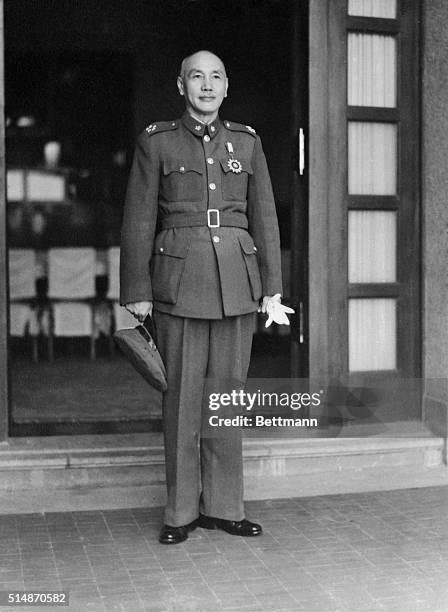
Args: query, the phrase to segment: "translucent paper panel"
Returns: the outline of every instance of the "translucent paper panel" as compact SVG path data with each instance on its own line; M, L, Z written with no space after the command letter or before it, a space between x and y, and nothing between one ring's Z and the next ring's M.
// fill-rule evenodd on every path
M348 12L350 15L371 17L387 18L396 19L396 0L349 0L348 5Z
M397 125L388 123L349 122L348 127L348 188L349 194L368 195L395 195L397 182Z
M389 298L349 299L349 371L354 372L359 371L396 370L396 300Z
M348 224L348 255L349 283L379 283L396 281L396 213L388 211L372 211L349 211Z
M392 36L350 33L348 37L348 104L358 106L395 107L397 102L396 38Z

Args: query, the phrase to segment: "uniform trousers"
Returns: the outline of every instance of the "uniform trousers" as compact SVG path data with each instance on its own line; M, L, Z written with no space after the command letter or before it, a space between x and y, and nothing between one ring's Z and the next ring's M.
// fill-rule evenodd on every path
M163 398L163 415L167 494L167 502L165 510L165 524L176 526L186 525L196 519L199 513L219 518L238 521L244 519L243 486L242 434L240 427L228 427L223 435L209 436L201 427L203 417L215 414L209 410L209 392L213 392L213 379L232 379L245 383L249 365L252 341L255 325L255 313L210 320L179 317L157 311L153 315L156 328L158 348L166 366L168 389Z

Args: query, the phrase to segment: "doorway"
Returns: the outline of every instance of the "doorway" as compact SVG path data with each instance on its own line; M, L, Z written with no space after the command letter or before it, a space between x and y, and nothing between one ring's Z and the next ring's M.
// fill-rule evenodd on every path
M6 162L11 166L23 165L21 177L28 181L28 172L43 164L42 147L48 139L62 141L56 129L49 134L38 129L45 126L45 117L61 107L55 80L69 87L84 65L92 82L96 65L101 72L101 80L106 72L115 75L114 80L127 84L119 103L129 97L118 124L123 137L102 148L101 179L75 187L75 200L79 200L75 216L80 244L74 244L74 232L66 232L64 246L94 247L100 272L96 279L96 292L106 291L101 274L105 250L118 244L121 219L120 195L136 136L151 121L177 118L183 110L175 85L180 59L199 48L211 49L224 59L230 78L229 96L222 108L221 117L252 125L262 139L274 188L280 228L285 302L297 309L291 327L265 330L261 317L255 338L250 375L254 377L307 376L307 165L303 167L307 145L308 3L285 0L208 2L170 1L136 2L133 13L118 0L107 4L107 11L96 4L81 8L75 2L69 12L65 3L40 2L38 10L31 7L25 18L28 37L18 35L25 25L13 2L5 4L5 17L7 76L7 116L13 120L12 128L22 137L28 126L40 140L28 158L9 155ZM10 360L10 425L13 435L139 431L159 426L161 398L151 397L150 419L145 406L148 400L145 384L135 378L125 363L110 360L107 338L98 344L94 362L90 362L87 340L67 344L62 338L55 346L54 362L48 362L45 339L39 338L39 362L33 365L30 335L10 340L10 349L24 359L25 368L16 367ZM14 57L32 57L33 67L28 72L29 76L42 74L50 92L49 103L36 96L37 108L14 109ZM60 164L78 172L91 164L82 151L86 143L75 133L70 158L63 149ZM101 408L110 381L112 392L117 370L128 380L120 383L118 412L112 418ZM14 202L7 202L18 240L22 228L18 223L21 200L17 197L18 175L10 174L9 196L16 189ZM77 71L45 71L50 55L77 67ZM72 100L71 117L86 115L85 97ZM37 264L45 267L45 253L52 245L41 234ZM109 221L106 242L98 244L97 218ZM97 116L108 112L108 103L95 107L95 95L90 101ZM87 387L97 389L90 401L96 408L89 411L89 397L81 391ZM86 383L86 376L102 377L104 386ZM135 415L129 407L135 399L136 388L141 408ZM65 138L70 141L70 124L63 124ZM19 411L27 400L32 414ZM98 139L109 139L110 125L105 135L97 132ZM98 196L95 207L92 203L91 189ZM38 125L25 125L33 115ZM33 227L41 228L41 213ZM41 202L44 214L50 205ZM55 174L66 176L62 167ZM30 201L23 207L29 213ZM10 248L14 244L9 230ZM64 360L71 366L65 371ZM70 198L70 188L63 193Z

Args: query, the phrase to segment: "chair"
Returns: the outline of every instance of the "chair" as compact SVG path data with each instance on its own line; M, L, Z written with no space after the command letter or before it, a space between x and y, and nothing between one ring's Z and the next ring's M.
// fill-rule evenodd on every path
M50 315L49 352L50 360L54 360L54 337L90 337L90 358L94 360L96 355L95 346L96 333L95 324L95 305L96 289L95 285L96 263L96 252L94 248L72 247L74 248L53 248L48 250L48 297L50 304Z
M110 302L112 315L112 323L110 331L111 345L111 353L114 349L112 335L115 330L130 327L136 327L136 320L124 307L120 306L119 299L120 295L119 286L119 273L120 251L120 247L110 247L107 252L108 286L107 298Z
M38 361L38 352L37 337L39 333L39 328L36 301L36 256L34 250L30 249L9 249L9 297L10 301L9 308L9 331L11 336L16 337L23 337L28 334L30 336L32 344L32 353L33 361Z

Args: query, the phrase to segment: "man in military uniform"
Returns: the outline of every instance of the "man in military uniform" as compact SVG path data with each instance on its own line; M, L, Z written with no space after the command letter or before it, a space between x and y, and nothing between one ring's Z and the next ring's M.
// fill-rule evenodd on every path
M186 111L180 120L153 123L139 136L129 181L122 230L121 261L121 303L140 321L152 313L156 328L159 349L166 365L168 388L163 401L164 434L168 496L160 542L169 544L184 541L194 527L219 528L235 535L254 536L262 533L261 526L245 519L243 503L242 451L241 432L234 428L223 436L201 436L202 411L208 409L205 382L216 378L246 381L256 312L260 305L263 313L281 291L279 232L271 184L261 143L253 128L218 118L218 111L227 92L228 82L224 65L218 57L207 51L201 51L183 60L177 83L180 94L185 97Z

